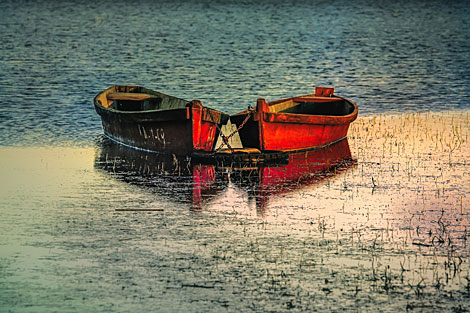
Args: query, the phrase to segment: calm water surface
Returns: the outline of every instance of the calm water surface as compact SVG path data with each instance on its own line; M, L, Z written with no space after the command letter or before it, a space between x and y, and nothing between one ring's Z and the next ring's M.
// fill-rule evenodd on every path
M403 311L470 311L469 207L470 51L470 5L464 1L373 1L134 1L57 2L53 1L4 1L0 3L0 149L0 312L160 312ZM303 155L290 156L289 162L246 168L194 164L188 160L141 153L104 141L100 120L92 105L92 98L104 88L117 83L138 84L189 100L197 98L208 106L233 114L263 97L269 100L312 92L314 86L328 85L359 104L361 117L351 126L349 140L331 149Z
M89 144L94 136L101 132L99 118L93 111L91 100L100 90L117 83L134 83L187 99L197 98L209 106L233 113L254 104L258 97L273 99L312 92L314 85L333 85L339 94L359 102L362 114L372 113L460 109L470 107L470 5L464 1L416 1L412 3L381 1L235 1L140 1L129 3L125 1L63 2L59 4L53 1L3 1L0 5L0 70L3 74L0 81L0 145L56 144L65 143Z

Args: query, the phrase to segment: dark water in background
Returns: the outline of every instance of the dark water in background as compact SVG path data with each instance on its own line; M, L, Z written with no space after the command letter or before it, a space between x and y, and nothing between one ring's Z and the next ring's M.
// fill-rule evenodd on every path
M470 148L470 2L418 1L354 1L245 1L187 1L95 1L71 2L45 1L1 1L0 6L0 312L184 312L445 311L470 311L470 195L469 154ZM338 94L357 101L362 116L350 126L349 149L344 154L353 158L325 172L318 170L319 160L300 159L285 165L237 170L198 164L190 166L173 159L131 150L101 142L101 122L92 105L92 98L104 88L117 83L134 83L187 99L198 98L206 105L232 113L254 104L258 96L271 99L312 92L314 85L334 85ZM443 113L405 114L388 119L371 113L447 111Z
M199 98L205 105L233 113L254 104L258 96L270 99L312 92L315 85L333 85L339 94L357 101L362 114L391 112L464 109L470 107L470 4L465 1L223 1L96 1L65 2L48 1L1 1L0 9L0 145L26 145L71 144L88 145L101 130L99 117L95 114L91 101L95 94L114 83L134 83L187 99Z

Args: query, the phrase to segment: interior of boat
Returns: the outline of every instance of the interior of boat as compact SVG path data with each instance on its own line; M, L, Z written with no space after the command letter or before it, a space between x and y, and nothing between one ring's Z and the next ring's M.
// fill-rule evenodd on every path
M188 101L164 94L138 86L121 86L117 85L98 95L96 101L104 107L120 111L126 111L130 112L134 111L142 111L165 110L170 109L183 108L187 105Z
M274 103L269 105L269 112L276 113L284 113L299 114L314 115L337 116L342 116L350 114L354 112L354 108L353 104L341 98L335 97L324 99L326 98L305 98L299 97L297 98L292 98L282 102Z
M110 101L112 101L111 107L116 110L123 111L140 111L155 110L159 109L162 101L162 98L150 95L143 93L110 93L107 98Z

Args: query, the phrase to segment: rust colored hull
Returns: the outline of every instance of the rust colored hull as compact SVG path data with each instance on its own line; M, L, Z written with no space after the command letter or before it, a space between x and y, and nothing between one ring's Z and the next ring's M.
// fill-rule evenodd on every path
M195 152L210 152L214 150L219 133L220 126L228 121L227 115L219 111L204 107L197 99L191 102L165 95L137 86L113 86L95 97L94 102L96 111L101 117L105 135L119 143L144 150L182 155L189 155ZM150 97L160 101L165 100L169 103L168 108L161 108L133 110L119 110L113 106L113 101L121 99L127 105L139 105L139 109L149 104L145 102ZM118 92L123 90L127 92Z
M357 118L358 109L355 103L347 99L331 95L327 97L310 95L284 99L267 103L264 99L259 99L255 111L244 111L231 116L231 122L239 127L248 116L250 116L247 122L239 131L240 138L244 147L250 147L259 149L263 151L291 151L323 147L338 141L346 137L350 123Z

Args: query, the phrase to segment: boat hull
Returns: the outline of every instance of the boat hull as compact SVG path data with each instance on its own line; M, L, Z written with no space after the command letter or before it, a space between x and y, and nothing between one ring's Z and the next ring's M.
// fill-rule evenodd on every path
M132 147L150 151L183 155L189 155L195 152L210 152L214 150L221 125L226 123L229 117L218 111L203 107L199 101L195 100L187 103L185 107L175 108L164 110L132 111L121 111L107 108L100 104L96 96L95 101L95 109L101 117L105 135L115 141Z
M316 97L307 98L303 97L299 97L280 100L270 103L266 103L264 99L260 99L255 110L241 112L230 117L231 121L239 127L245 122L244 126L239 131L240 139L244 147L251 147L259 149L263 151L292 151L325 147L346 137L350 123L357 118L357 105L351 101L344 98L335 97L335 101L327 102L328 98ZM310 101L319 107L322 105L330 105L337 102L337 106L342 105L347 106L348 110L347 114L329 115L325 115L270 112L276 104L302 100L305 102ZM341 108L335 110L340 112Z

